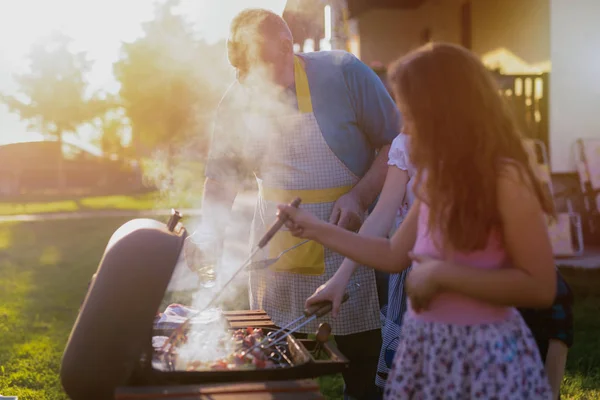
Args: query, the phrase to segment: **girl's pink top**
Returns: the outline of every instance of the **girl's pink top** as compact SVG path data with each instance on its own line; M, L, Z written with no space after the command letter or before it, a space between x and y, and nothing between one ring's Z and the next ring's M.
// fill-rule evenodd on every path
M511 308L497 306L456 293L444 292L433 298L427 310L416 314L410 305L410 299L408 311L413 317L421 320L464 325L495 322L505 320L511 313ZM429 231L428 226L429 207L422 202L420 208L416 243L413 250L414 254L421 254L474 267L488 269L498 269L506 265L507 255L499 234L492 234L485 249L470 253L462 253L442 254L434 243L433 237ZM419 268L416 263L412 268Z

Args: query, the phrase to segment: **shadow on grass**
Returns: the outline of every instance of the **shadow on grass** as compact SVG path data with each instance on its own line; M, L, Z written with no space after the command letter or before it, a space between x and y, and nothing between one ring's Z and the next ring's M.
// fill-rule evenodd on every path
M17 396L21 399L65 399L58 376L62 353L80 305L85 295L88 281L97 267L107 242L115 229L128 219L121 218L99 220L61 221L37 222L0 225L0 241L4 249L0 261L0 305L0 394Z

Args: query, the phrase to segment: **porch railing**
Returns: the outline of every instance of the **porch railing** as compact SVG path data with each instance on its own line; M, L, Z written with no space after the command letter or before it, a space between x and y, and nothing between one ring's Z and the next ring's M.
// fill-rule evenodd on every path
M538 140L544 143L545 147L549 149L549 74L547 73L536 75L507 75L494 72L495 76L500 88L501 94L512 107L520 128L525 136Z
M493 70L493 73L500 87L500 92L512 108L519 127L524 135L528 138L541 141L548 150L549 148L549 73L534 75L516 75L502 74ZM378 66L372 68L384 83L389 87L385 68Z

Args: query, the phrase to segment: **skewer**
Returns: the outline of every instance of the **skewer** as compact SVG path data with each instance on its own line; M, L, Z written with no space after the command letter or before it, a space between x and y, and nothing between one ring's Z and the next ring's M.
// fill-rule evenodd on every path
M307 316L303 315L281 328L274 332L269 332L266 337L259 342L255 344L248 349L242 352L241 355L244 356L250 353L255 349L260 347L264 344L268 342L271 338L275 339L278 335L282 333L286 330L291 326L299 322Z
M222 294L225 288L230 285L237 276L252 260L257 253L266 246L273 237L284 225L288 218L286 215L279 215L276 221L258 243L256 247L249 256L236 271L233 275L213 297L205 307L198 314L202 313L211 307ZM293 207L298 208L301 202L301 198L296 198L289 204Z
M274 337L279 334L286 330L293 325L294 325L304 318L305 318L305 315L303 315L299 317L278 330L274 332L269 332L264 340L268 339L270 337Z
M273 334L274 338L272 342L268 343L270 338L268 336L241 353L242 356L245 356L254 350L260 347L264 349L268 349L274 345L281 343L281 341L297 331L302 327L315 320L331 312L333 305L331 302L328 301L320 303L314 305L305 311L303 315L277 331ZM284 332L287 328L303 319L304 318L308 319L289 331L282 336L276 337L279 333ZM342 304L348 300L349 296L346 292L342 300ZM264 346L265 342L269 345Z
M278 338L264 347L264 349L268 349L274 345L281 343L282 340L287 338L289 336L297 332L297 330L318 318L317 315L313 315L313 316L309 318L301 324L297 326L294 330L291 330Z
M287 215L282 214L278 216L276 221L264 235L258 243L256 247L249 256L236 271L233 275L213 297L203 309L191 315L178 327L175 330L162 346L161 351L164 351L172 342L178 334L184 332L185 330L190 324L193 318L207 310L214 305L216 301L222 294L227 286L230 285L239 274L251 261L258 252L266 246L273 237L283 226L288 219ZM301 198L296 198L289 204L293 207L298 208L301 203ZM169 349L169 354L173 347L172 345Z

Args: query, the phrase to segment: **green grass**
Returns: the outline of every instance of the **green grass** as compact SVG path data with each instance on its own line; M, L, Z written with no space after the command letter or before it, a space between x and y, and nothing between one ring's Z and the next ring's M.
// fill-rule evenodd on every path
M87 220L0 224L0 394L17 396L21 399L43 400L65 399L58 376L61 355L80 304L85 294L88 280L97 266L109 237L125 219Z
M87 211L126 210L146 210L155 208L161 199L159 193L154 192L135 195L123 195L101 196L61 199L57 197L45 200L39 199L30 200L26 199L16 201L4 202L0 202L0 215L36 214Z
M38 198L34 199L13 200L6 202L0 202L0 215L8 216L12 215L27 214L63 213L70 212L109 211L137 211L159 209L167 209L172 207L181 208L195 208L199 206L199 199L201 199L201 192L187 193L183 196L174 196L156 191L134 195L121 195L95 196L76 198L52 198L44 200Z
M203 188L204 176L203 163L175 160L171 168L173 172L169 173L165 161L161 159L143 160L145 175L143 180L159 190L138 194L93 196L82 192L61 193L52 191L36 194L26 194L16 197L0 200L0 215L36 214L87 211L128 210L135 211L174 207L179 208L198 208Z
M561 271L575 293L574 327L575 335L573 348L570 350L567 363L567 373L561 391L563 399L600 399L600 274L600 270L583 270L561 269Z
M103 219L71 220L0 224L0 394L16 396L23 400L44 400L65 399L58 377L61 355L90 278L96 268L110 236L127 218L108 218ZM567 274L567 278L580 295L577 300L575 312L576 333L575 344L569 355L568 369L563 388L564 399L600 399L600 293L585 288L600 288L600 271ZM320 378L323 393L331 399L340 399L342 382L339 376Z

